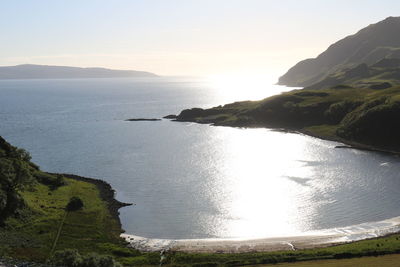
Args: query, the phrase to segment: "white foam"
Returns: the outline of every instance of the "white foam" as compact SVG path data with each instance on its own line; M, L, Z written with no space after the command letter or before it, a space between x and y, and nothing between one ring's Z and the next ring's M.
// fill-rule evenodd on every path
M238 252L286 250L292 250L316 247L320 247L368 239L395 233L400 231L400 216L389 219L376 222L364 223L345 227L306 232L302 235L286 237L270 237L251 239L240 238L202 239L158 239L148 238L127 234L121 234L122 238L129 242L129 246L142 251L159 251L166 250L196 252Z

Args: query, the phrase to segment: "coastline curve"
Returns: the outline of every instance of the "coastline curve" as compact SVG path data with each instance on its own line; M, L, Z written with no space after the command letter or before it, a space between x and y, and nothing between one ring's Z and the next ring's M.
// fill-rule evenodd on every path
M393 218L375 222L364 223L345 227L328 229L306 232L300 235L292 236L257 238L248 239L244 238L232 238L188 239L161 239L149 238L128 234L121 234L121 237L126 240L129 244L128 246L145 252L168 251L173 251L199 253L234 253L257 252L288 251L293 250L319 248L348 243L363 240L381 237L399 232L400 230L400 216Z

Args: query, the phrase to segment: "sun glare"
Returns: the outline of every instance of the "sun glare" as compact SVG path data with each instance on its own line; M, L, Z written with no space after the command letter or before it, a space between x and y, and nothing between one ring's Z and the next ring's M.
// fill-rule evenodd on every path
M242 100L259 100L276 94L286 90L285 87L276 85L277 79L276 77L271 77L266 75L246 73L235 73L231 74L216 75L207 77L206 82L210 87L215 89L215 96L217 100L224 103ZM294 88L287 87L288 91Z
M269 132L267 140L265 137L266 129L246 129L246 134L241 130L233 129L230 133L229 138L225 138L224 147L221 152L224 156L226 166L222 167L222 172L219 176L226 191L221 196L219 209L223 213L225 218L223 230L215 235L236 237L241 238L292 235L303 231L306 225L299 225L299 204L294 205L293 202L303 201L306 206L309 192L306 187L300 187L290 178L294 177L300 180L312 176L313 170L303 164L299 159L306 157L305 143L300 141L299 136L293 135L282 137L282 133ZM286 145L282 148L282 138L285 138ZM288 147L293 154L288 154ZM311 209L303 212L312 212Z

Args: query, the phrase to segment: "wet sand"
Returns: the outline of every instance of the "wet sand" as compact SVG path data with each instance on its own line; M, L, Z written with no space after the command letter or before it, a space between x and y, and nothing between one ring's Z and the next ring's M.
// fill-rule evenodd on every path
M181 239L177 240L169 239L154 239L126 234L122 234L121 237L128 241L131 247L144 251L163 251L161 250L188 252L227 253L254 252L283 251L324 247L373 238L395 233L400 231L400 217L393 218L377 222L366 223L340 228L336 228L317 231L309 232L296 236L259 238L249 239Z

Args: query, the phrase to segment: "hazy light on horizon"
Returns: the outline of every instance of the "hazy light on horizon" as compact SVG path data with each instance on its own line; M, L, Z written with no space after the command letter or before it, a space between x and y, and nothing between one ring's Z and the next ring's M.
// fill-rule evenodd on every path
M0 39L0 65L33 64L63 65L87 67L97 66L121 69L133 69L150 71L163 75L204 75L248 73L259 75L266 74L276 77L282 74L292 65L301 59L317 56L330 44L368 25L391 15L396 15L395 10L400 10L400 2L392 0L380 1L365 0L343 1L330 1L308 0L303 1L225 0L216 1L174 0L165 1L159 0L134 1L122 0L109 1L101 0L79 1L75 0L51 1L16 0L0 2L0 28L2 32Z

